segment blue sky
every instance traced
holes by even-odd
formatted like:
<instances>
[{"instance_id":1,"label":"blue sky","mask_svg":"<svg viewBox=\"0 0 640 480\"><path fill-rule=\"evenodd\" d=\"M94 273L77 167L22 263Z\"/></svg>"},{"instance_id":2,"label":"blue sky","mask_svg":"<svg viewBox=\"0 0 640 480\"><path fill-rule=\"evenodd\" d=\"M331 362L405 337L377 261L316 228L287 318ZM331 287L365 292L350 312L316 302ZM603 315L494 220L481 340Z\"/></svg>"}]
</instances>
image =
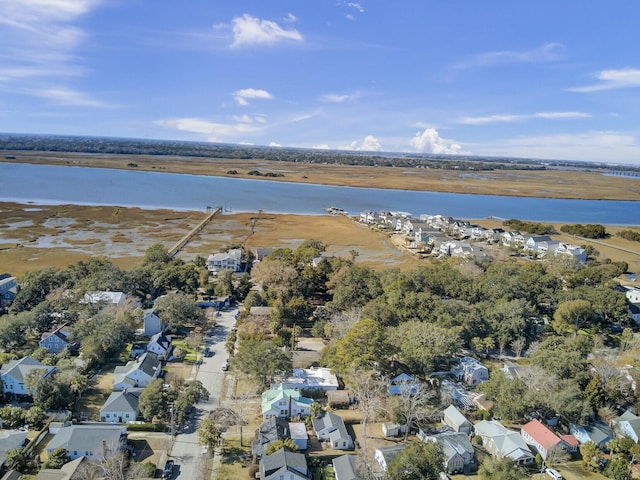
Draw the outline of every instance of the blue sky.
<instances>
[{"instance_id":1,"label":"blue sky","mask_svg":"<svg viewBox=\"0 0 640 480\"><path fill-rule=\"evenodd\" d=\"M540 0L535 2L458 0L389 1L295 0L0 0L0 131L189 140L294 147L528 157L640 164L640 3L634 0L603 2Z\"/></svg>"}]
</instances>

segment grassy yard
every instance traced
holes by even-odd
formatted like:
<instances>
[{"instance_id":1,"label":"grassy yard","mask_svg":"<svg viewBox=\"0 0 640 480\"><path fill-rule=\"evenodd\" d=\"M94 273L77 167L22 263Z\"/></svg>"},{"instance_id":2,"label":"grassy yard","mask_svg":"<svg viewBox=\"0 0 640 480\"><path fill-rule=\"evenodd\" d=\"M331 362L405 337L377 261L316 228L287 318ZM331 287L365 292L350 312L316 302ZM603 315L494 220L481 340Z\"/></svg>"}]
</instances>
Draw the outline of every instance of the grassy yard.
<instances>
[{"instance_id":1,"label":"grassy yard","mask_svg":"<svg viewBox=\"0 0 640 480\"><path fill-rule=\"evenodd\" d=\"M245 439L244 442L245 446L240 447L240 443L239 436L231 435L226 435L224 441L222 451L222 458L217 473L218 480L245 479L249 479L249 467L251 464L251 451L250 442Z\"/></svg>"}]
</instances>

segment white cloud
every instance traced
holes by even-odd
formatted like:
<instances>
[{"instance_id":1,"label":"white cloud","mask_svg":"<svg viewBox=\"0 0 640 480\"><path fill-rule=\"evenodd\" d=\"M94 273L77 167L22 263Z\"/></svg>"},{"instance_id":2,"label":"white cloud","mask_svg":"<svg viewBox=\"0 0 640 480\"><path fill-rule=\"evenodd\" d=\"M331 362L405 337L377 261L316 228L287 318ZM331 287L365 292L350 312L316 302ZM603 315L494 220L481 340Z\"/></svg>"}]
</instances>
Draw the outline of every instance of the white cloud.
<instances>
[{"instance_id":1,"label":"white cloud","mask_svg":"<svg viewBox=\"0 0 640 480\"><path fill-rule=\"evenodd\" d=\"M439 136L438 131L434 128L427 128L422 132L417 132L415 136L410 141L410 145L417 151L421 153L448 154L456 154L462 149L461 145L448 141Z\"/></svg>"},{"instance_id":2,"label":"white cloud","mask_svg":"<svg viewBox=\"0 0 640 480\"><path fill-rule=\"evenodd\" d=\"M355 100L361 97L361 92L355 92L348 94L326 94L321 97L322 101L329 103L342 103L342 102Z\"/></svg>"},{"instance_id":3,"label":"white cloud","mask_svg":"<svg viewBox=\"0 0 640 480\"><path fill-rule=\"evenodd\" d=\"M268 144L269 147L282 147L282 145L273 141Z\"/></svg>"},{"instance_id":4,"label":"white cloud","mask_svg":"<svg viewBox=\"0 0 640 480\"><path fill-rule=\"evenodd\" d=\"M238 47L254 45L273 45L281 41L303 41L302 35L296 29L286 29L282 27L277 23L273 21L259 19L248 14L244 14L243 16L232 19L232 28L234 39L231 47ZM286 19L291 22L292 15Z\"/></svg>"},{"instance_id":5,"label":"white cloud","mask_svg":"<svg viewBox=\"0 0 640 480\"><path fill-rule=\"evenodd\" d=\"M241 122L228 124L212 122L197 118L185 118L176 118L157 121L156 124L160 125L167 128L195 133L210 135L210 141L218 141L222 139L236 138L244 135L256 133L261 128L252 124Z\"/></svg>"},{"instance_id":6,"label":"white cloud","mask_svg":"<svg viewBox=\"0 0 640 480\"><path fill-rule=\"evenodd\" d=\"M233 94L235 100L239 105L244 106L250 105L248 99L271 99L273 98L271 94L265 90L259 89L248 88L235 91Z\"/></svg>"},{"instance_id":7,"label":"white cloud","mask_svg":"<svg viewBox=\"0 0 640 480\"><path fill-rule=\"evenodd\" d=\"M470 125L481 125L493 123L507 123L525 121L538 118L543 119L557 119L590 118L592 115L582 112L574 112L568 111L566 112L541 112L530 114L502 114L486 116L472 117L464 117L459 120L458 123Z\"/></svg>"},{"instance_id":8,"label":"white cloud","mask_svg":"<svg viewBox=\"0 0 640 480\"><path fill-rule=\"evenodd\" d=\"M640 156L640 146L636 137L632 134L613 131L589 131L579 133L548 135L525 137L518 137L494 141L486 145L473 145L474 153L480 155L511 156L546 159L560 159L607 162L628 163L637 163Z\"/></svg>"},{"instance_id":9,"label":"white cloud","mask_svg":"<svg viewBox=\"0 0 640 480\"><path fill-rule=\"evenodd\" d=\"M619 70L604 70L599 72L596 76L600 82L591 85L569 88L568 91L586 93L615 89L630 88L635 88L640 87L640 69L623 69Z\"/></svg>"},{"instance_id":10,"label":"white cloud","mask_svg":"<svg viewBox=\"0 0 640 480\"><path fill-rule=\"evenodd\" d=\"M101 108L108 107L109 105L101 101L92 98L81 92L64 87L53 87L49 88L26 90L25 92L36 96L48 99L57 104L60 105L76 107L96 107Z\"/></svg>"},{"instance_id":11,"label":"white cloud","mask_svg":"<svg viewBox=\"0 0 640 480\"><path fill-rule=\"evenodd\" d=\"M331 147L327 144L316 144L318 145L313 145L312 148L317 149L325 150L329 150L330 148Z\"/></svg>"},{"instance_id":12,"label":"white cloud","mask_svg":"<svg viewBox=\"0 0 640 480\"><path fill-rule=\"evenodd\" d=\"M356 140L345 146L338 147L339 150L368 151L381 151L382 149L381 143L379 142L377 138L371 135L367 135L361 143Z\"/></svg>"},{"instance_id":13,"label":"white cloud","mask_svg":"<svg viewBox=\"0 0 640 480\"><path fill-rule=\"evenodd\" d=\"M251 115L245 114L243 115L234 115L231 117L233 121L240 123L266 123L266 118L262 115Z\"/></svg>"},{"instance_id":14,"label":"white cloud","mask_svg":"<svg viewBox=\"0 0 640 480\"><path fill-rule=\"evenodd\" d=\"M516 63L542 63L556 61L562 57L564 46L559 43L552 42L544 44L537 48L531 50L519 51L512 51L508 50L485 52L474 56L454 66L455 69L465 69L475 67L483 67Z\"/></svg>"}]
</instances>

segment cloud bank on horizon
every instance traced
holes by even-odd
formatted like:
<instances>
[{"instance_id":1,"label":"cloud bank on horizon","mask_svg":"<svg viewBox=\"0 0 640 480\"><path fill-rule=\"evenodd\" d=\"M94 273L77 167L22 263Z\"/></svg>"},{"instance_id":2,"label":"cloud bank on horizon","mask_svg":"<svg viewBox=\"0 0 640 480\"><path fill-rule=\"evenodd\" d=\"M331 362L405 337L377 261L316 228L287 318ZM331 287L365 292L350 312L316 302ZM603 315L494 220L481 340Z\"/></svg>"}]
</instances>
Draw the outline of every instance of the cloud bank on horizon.
<instances>
[{"instance_id":1,"label":"cloud bank on horizon","mask_svg":"<svg viewBox=\"0 0 640 480\"><path fill-rule=\"evenodd\" d=\"M316 2L269 1L216 2L193 0L188 6L173 2L157 2L152 10L143 2L120 2L113 0L0 0L0 131L9 132L155 138L358 151L486 155L640 164L640 59L635 50L640 34L635 24L640 12L640 3L626 2L611 10L573 0L564 3L542 0L534 5L505 2L480 6L471 0L456 2L421 1L407 8L388 2L320 0ZM579 6L581 22L573 21Z\"/></svg>"}]
</instances>

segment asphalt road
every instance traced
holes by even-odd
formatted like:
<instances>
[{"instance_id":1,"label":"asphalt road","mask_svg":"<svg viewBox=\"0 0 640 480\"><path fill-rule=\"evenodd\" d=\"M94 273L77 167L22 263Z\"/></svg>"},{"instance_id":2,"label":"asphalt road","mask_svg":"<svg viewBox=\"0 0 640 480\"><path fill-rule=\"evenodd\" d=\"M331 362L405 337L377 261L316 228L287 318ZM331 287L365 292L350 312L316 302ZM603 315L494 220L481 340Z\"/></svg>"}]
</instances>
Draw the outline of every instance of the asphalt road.
<instances>
[{"instance_id":1,"label":"asphalt road","mask_svg":"<svg viewBox=\"0 0 640 480\"><path fill-rule=\"evenodd\" d=\"M202 451L202 447L198 444L197 427L200 421L205 418L208 413L220 405L225 374L222 370L222 365L228 360L228 356L224 348L226 336L234 324L237 307L221 311L217 319L217 324L213 332L213 337L204 344L210 346L213 356L203 358L196 372L196 377L210 393L209 399L198 403L194 412L185 426L178 431L174 441L170 456L175 459L175 468L173 478L196 480L203 480L207 477L208 455Z\"/></svg>"}]
</instances>

